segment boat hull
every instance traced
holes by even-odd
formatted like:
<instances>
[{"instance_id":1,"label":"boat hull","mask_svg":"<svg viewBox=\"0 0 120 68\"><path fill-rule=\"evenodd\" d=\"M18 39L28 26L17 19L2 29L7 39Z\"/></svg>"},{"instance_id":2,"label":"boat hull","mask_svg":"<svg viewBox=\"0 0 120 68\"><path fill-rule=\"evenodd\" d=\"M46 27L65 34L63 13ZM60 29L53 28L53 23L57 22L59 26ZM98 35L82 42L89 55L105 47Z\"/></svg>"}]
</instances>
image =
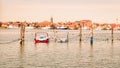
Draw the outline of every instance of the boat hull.
<instances>
[{"instance_id":1,"label":"boat hull","mask_svg":"<svg viewBox=\"0 0 120 68\"><path fill-rule=\"evenodd\" d=\"M68 39L66 38L61 38L56 41L59 43L64 43L68 42Z\"/></svg>"},{"instance_id":2,"label":"boat hull","mask_svg":"<svg viewBox=\"0 0 120 68\"><path fill-rule=\"evenodd\" d=\"M40 43L40 42L44 43L48 43L49 41L49 39L44 40L40 40L36 39L35 40L34 39L35 43Z\"/></svg>"}]
</instances>

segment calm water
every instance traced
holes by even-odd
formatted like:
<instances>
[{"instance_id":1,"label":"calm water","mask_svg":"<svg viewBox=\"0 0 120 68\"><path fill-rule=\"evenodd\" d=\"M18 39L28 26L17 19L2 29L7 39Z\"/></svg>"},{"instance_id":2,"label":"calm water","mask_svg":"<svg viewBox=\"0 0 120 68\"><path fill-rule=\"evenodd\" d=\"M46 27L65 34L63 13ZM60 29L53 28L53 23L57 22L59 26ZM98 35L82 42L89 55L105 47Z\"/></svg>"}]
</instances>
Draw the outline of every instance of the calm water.
<instances>
[{"instance_id":1,"label":"calm water","mask_svg":"<svg viewBox=\"0 0 120 68\"><path fill-rule=\"evenodd\" d=\"M53 37L54 39L54 34L53 30L36 30L38 29L30 30L26 30L25 35L25 41L23 45L20 45L18 40L17 42L17 39L19 39L19 29L3 29L5 30L0 30L0 68L119 68L120 66L120 31L115 31L114 38L115 39L112 43L111 40L111 31L107 30L108 31L94 31L94 41L93 45L90 45L89 40L89 31L85 30L83 31L82 38L82 42L79 42L79 31L75 30L67 30L63 31L59 30L57 33L57 37L66 37L67 32L69 32L69 42L67 43L55 43ZM34 33L37 31L43 31L48 32L50 39L50 43L46 44L47 43L42 43L34 44L33 38L34 40Z\"/></svg>"}]
</instances>

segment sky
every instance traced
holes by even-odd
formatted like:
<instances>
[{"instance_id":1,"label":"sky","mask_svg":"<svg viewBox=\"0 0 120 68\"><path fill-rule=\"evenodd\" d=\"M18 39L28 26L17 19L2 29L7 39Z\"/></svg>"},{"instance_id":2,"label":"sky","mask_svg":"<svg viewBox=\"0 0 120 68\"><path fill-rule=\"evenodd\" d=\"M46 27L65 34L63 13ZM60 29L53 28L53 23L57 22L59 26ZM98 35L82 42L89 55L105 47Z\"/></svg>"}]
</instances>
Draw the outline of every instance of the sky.
<instances>
[{"instance_id":1,"label":"sky","mask_svg":"<svg viewBox=\"0 0 120 68\"><path fill-rule=\"evenodd\" d=\"M120 20L120 0L0 0L0 21L6 22L7 21L22 21L35 22L39 22L47 20L50 21L50 18L53 17L55 23L56 22L64 22L73 21L88 20L92 20L94 22L105 23L115 23L117 18L119 22Z\"/></svg>"}]
</instances>

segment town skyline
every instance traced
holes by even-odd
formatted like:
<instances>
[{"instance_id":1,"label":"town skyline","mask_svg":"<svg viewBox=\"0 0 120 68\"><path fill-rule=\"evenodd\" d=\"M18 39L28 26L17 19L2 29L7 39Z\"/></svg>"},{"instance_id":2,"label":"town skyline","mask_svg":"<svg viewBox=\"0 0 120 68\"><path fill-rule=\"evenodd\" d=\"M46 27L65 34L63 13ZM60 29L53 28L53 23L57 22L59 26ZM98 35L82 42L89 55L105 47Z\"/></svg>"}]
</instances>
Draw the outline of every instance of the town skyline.
<instances>
[{"instance_id":1,"label":"town skyline","mask_svg":"<svg viewBox=\"0 0 120 68\"><path fill-rule=\"evenodd\" d=\"M50 17L52 17L54 18L54 22L65 22L72 21L87 20L92 20L93 22L104 23L116 23L117 20L116 19L120 20L120 7L120 1L118 0L102 0L98 1L94 0L89 1L87 0L62 0L58 1L54 0L1 0L0 3L0 21L6 22L7 21L21 21L36 22L40 22L45 20L49 21Z\"/></svg>"}]
</instances>

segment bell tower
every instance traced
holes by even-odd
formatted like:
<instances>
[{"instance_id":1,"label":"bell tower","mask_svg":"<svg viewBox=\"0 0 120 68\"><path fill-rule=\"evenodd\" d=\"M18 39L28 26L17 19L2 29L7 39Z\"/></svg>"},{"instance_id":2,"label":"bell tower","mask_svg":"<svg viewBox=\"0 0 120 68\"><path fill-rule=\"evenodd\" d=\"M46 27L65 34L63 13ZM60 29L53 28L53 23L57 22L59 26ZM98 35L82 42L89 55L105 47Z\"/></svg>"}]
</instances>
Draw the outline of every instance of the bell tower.
<instances>
[{"instance_id":1,"label":"bell tower","mask_svg":"<svg viewBox=\"0 0 120 68\"><path fill-rule=\"evenodd\" d=\"M53 24L53 17L51 17L50 20L51 24Z\"/></svg>"}]
</instances>

